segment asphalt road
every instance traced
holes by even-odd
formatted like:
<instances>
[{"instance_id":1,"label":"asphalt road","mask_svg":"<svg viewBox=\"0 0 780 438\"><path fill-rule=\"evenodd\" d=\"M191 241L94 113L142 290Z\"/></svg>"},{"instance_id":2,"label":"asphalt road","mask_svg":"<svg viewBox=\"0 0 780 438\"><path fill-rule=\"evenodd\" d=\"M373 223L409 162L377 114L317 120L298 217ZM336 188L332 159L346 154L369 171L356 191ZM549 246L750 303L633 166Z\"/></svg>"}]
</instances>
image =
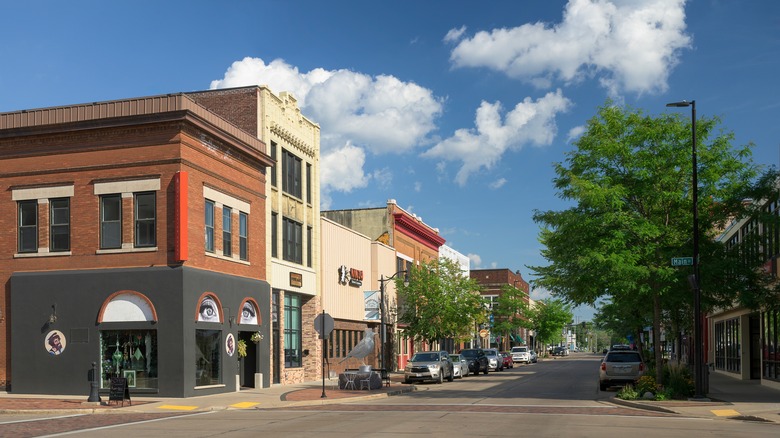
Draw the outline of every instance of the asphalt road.
<instances>
[{"instance_id":1,"label":"asphalt road","mask_svg":"<svg viewBox=\"0 0 780 438\"><path fill-rule=\"evenodd\" d=\"M472 376L441 384L421 384L418 391L398 396L358 402L276 409L230 410L162 417L129 418L114 424L94 424L101 417L119 417L114 415L84 415L82 430L46 436L110 437L250 437L273 436L296 437L460 437L499 437L504 436L633 438L639 434L645 437L686 437L703 435L733 437L780 436L777 424L702 419L616 406L605 401L612 393L598 392L597 377L598 357L577 355L562 359L550 360L486 375ZM58 421L80 421L76 419L58 419Z\"/></svg>"}]
</instances>

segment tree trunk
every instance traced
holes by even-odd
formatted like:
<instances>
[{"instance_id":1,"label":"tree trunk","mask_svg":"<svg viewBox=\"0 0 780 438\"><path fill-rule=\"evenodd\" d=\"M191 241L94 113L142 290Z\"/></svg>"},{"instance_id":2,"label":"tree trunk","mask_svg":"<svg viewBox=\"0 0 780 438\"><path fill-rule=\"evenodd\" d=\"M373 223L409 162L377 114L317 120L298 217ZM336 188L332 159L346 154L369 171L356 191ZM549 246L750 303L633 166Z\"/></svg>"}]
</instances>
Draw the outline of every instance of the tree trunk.
<instances>
[{"instance_id":1,"label":"tree trunk","mask_svg":"<svg viewBox=\"0 0 780 438\"><path fill-rule=\"evenodd\" d=\"M663 385L663 357L661 347L660 335L661 307L661 300L659 290L655 290L653 298L653 304L654 308L653 317L653 349L656 367L656 384Z\"/></svg>"}]
</instances>

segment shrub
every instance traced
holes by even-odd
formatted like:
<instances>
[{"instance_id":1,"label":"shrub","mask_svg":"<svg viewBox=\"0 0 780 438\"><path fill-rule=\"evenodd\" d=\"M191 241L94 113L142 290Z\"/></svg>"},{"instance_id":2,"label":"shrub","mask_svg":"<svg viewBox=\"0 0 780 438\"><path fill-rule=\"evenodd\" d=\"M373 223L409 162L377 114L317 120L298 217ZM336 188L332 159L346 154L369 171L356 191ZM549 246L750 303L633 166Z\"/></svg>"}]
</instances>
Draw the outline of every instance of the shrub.
<instances>
[{"instance_id":1,"label":"shrub","mask_svg":"<svg viewBox=\"0 0 780 438\"><path fill-rule=\"evenodd\" d=\"M625 400L636 400L640 398L641 394L635 390L634 385L626 385L618 391L619 392L615 395L619 398Z\"/></svg>"},{"instance_id":2,"label":"shrub","mask_svg":"<svg viewBox=\"0 0 780 438\"><path fill-rule=\"evenodd\" d=\"M655 377L652 375L645 374L637 381L636 385L636 389L638 393L643 395L647 392L654 394L658 394L658 386L656 383Z\"/></svg>"},{"instance_id":3,"label":"shrub","mask_svg":"<svg viewBox=\"0 0 780 438\"><path fill-rule=\"evenodd\" d=\"M695 391L694 383L690 371L685 365L671 363L664 367L665 385L665 392L671 399L685 399L692 396Z\"/></svg>"}]
</instances>

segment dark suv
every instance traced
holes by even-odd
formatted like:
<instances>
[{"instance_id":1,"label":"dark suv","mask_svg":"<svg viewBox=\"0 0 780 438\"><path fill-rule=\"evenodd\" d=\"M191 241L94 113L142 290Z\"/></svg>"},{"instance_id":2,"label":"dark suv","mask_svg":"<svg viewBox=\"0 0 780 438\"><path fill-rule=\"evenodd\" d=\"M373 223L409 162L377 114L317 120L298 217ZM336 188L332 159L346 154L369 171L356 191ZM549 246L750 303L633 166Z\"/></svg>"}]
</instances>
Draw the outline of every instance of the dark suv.
<instances>
[{"instance_id":1,"label":"dark suv","mask_svg":"<svg viewBox=\"0 0 780 438\"><path fill-rule=\"evenodd\" d=\"M489 367L488 358L482 348L475 348L473 349L465 349L460 351L460 354L467 360L470 373L478 374L481 372L488 375Z\"/></svg>"}]
</instances>

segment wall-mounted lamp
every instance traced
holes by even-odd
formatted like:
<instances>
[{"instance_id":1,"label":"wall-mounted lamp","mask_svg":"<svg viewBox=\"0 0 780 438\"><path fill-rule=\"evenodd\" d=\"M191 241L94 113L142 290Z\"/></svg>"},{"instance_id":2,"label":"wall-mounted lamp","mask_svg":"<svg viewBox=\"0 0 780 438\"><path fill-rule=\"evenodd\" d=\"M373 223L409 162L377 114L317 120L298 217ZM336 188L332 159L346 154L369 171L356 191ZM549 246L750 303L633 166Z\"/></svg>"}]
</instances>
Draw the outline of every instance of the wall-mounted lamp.
<instances>
[{"instance_id":1,"label":"wall-mounted lamp","mask_svg":"<svg viewBox=\"0 0 780 438\"><path fill-rule=\"evenodd\" d=\"M56 308L56 304L53 304L52 307L52 312L49 317L49 323L52 324L56 322L57 320Z\"/></svg>"}]
</instances>

